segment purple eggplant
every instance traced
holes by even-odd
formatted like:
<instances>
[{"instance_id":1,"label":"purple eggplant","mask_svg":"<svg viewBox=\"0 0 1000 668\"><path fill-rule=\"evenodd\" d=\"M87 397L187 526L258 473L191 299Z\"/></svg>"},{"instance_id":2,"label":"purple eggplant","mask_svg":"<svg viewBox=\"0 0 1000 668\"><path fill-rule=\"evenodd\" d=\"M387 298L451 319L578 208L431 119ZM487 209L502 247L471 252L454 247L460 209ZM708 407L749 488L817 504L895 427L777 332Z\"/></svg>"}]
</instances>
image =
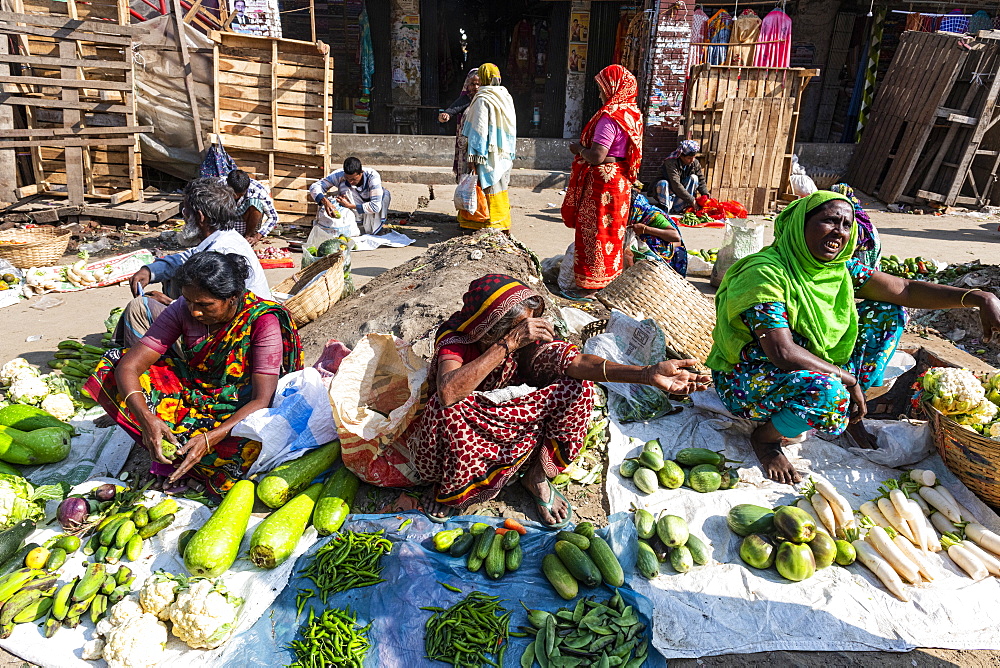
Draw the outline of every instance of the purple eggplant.
<instances>
[{"instance_id":1,"label":"purple eggplant","mask_svg":"<svg viewBox=\"0 0 1000 668\"><path fill-rule=\"evenodd\" d=\"M89 509L87 501L79 497L70 497L62 501L57 512L57 517L61 525L65 528L71 528L79 525L85 522L89 513Z\"/></svg>"}]
</instances>

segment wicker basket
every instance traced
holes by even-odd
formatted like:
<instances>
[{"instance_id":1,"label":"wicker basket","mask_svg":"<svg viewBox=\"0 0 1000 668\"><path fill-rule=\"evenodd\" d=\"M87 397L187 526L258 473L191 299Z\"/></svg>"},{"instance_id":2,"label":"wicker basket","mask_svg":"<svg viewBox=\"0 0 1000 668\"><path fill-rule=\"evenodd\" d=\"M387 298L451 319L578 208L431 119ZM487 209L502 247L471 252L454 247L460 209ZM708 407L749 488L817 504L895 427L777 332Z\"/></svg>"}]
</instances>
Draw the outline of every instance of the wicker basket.
<instances>
[{"instance_id":1,"label":"wicker basket","mask_svg":"<svg viewBox=\"0 0 1000 668\"><path fill-rule=\"evenodd\" d=\"M712 348L712 333L716 320L714 304L685 279L665 264L646 260L635 263L596 295L597 299L608 308L616 308L633 318L651 318L659 324L665 335L669 356L681 359L694 358L704 364Z\"/></svg>"},{"instance_id":2,"label":"wicker basket","mask_svg":"<svg viewBox=\"0 0 1000 668\"><path fill-rule=\"evenodd\" d=\"M19 269L26 269L34 267L46 267L56 264L66 251L71 237L71 232L67 230L58 230L35 228L2 231L0 235L0 258L8 261ZM25 242L12 245L4 243L9 241Z\"/></svg>"},{"instance_id":3,"label":"wicker basket","mask_svg":"<svg viewBox=\"0 0 1000 668\"><path fill-rule=\"evenodd\" d=\"M589 323L582 328L581 333L581 340L584 345L588 340L594 336L604 333L609 323L609 319L601 319Z\"/></svg>"},{"instance_id":4,"label":"wicker basket","mask_svg":"<svg viewBox=\"0 0 1000 668\"><path fill-rule=\"evenodd\" d=\"M931 424L935 446L947 467L971 490L982 500L994 506L1000 506L1000 480L997 473L1000 462L1000 442L989 439L965 428L924 401L922 406Z\"/></svg>"},{"instance_id":5,"label":"wicker basket","mask_svg":"<svg viewBox=\"0 0 1000 668\"><path fill-rule=\"evenodd\" d=\"M343 268L345 260L344 254L338 253L323 257L299 272L279 283L271 291L293 295L283 303L298 327L302 326L321 316L340 299L343 294L345 285ZM317 280L309 284L318 274L323 275Z\"/></svg>"}]
</instances>

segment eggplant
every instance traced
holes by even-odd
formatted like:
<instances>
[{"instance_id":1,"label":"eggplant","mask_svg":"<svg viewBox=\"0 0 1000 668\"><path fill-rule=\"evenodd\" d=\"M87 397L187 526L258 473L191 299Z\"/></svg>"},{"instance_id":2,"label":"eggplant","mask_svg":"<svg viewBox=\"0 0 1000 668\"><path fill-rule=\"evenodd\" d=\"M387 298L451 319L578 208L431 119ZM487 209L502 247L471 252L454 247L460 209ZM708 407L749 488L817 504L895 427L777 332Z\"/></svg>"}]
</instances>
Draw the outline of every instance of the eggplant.
<instances>
[{"instance_id":1,"label":"eggplant","mask_svg":"<svg viewBox=\"0 0 1000 668\"><path fill-rule=\"evenodd\" d=\"M115 485L108 483L96 488L93 492L94 498L101 502L111 501L115 498L117 491Z\"/></svg>"},{"instance_id":2,"label":"eggplant","mask_svg":"<svg viewBox=\"0 0 1000 668\"><path fill-rule=\"evenodd\" d=\"M85 499L78 497L68 497L60 503L57 513L57 517L63 528L73 528L85 522L89 513L89 506Z\"/></svg>"}]
</instances>

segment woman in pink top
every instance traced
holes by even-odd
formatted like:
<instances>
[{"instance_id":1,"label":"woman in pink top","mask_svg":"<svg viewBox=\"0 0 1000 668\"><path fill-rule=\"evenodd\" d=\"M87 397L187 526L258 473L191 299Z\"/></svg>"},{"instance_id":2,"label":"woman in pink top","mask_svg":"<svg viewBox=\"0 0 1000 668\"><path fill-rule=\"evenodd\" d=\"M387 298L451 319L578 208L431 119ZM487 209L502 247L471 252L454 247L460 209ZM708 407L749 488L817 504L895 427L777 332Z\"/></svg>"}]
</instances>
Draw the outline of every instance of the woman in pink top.
<instances>
[{"instance_id":1,"label":"woman in pink top","mask_svg":"<svg viewBox=\"0 0 1000 668\"><path fill-rule=\"evenodd\" d=\"M252 412L270 406L280 375L302 368L302 352L296 328L288 312L277 302L261 299L245 288L250 271L248 260L239 255L205 251L184 262L175 277L183 294L157 318L140 342L123 353L119 349L106 355L84 388L137 442L148 450L153 461L151 473L172 484L189 474L206 482L210 492L220 495L245 475L260 453L260 443L229 435L233 427Z\"/></svg>"}]
</instances>

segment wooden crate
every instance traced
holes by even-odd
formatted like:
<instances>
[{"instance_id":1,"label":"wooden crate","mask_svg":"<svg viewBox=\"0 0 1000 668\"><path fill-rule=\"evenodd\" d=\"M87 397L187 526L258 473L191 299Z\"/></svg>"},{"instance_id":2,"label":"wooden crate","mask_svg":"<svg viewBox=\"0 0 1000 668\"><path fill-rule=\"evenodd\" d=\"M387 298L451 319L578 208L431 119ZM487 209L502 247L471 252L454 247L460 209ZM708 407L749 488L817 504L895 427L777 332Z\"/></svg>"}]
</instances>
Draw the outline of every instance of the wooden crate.
<instances>
[{"instance_id":1,"label":"wooden crate","mask_svg":"<svg viewBox=\"0 0 1000 668\"><path fill-rule=\"evenodd\" d=\"M685 135L700 142L704 156L706 183L713 197L722 200L736 199L743 203L751 214L759 215L773 210L780 196L787 191L802 94L805 87L818 72L810 69L790 68L721 67L703 64L692 68L685 123Z\"/></svg>"},{"instance_id":2,"label":"wooden crate","mask_svg":"<svg viewBox=\"0 0 1000 668\"><path fill-rule=\"evenodd\" d=\"M214 42L215 100L214 131L218 139L241 168L269 185L281 223L303 224L314 219L316 206L308 196L307 187L330 172L330 162L328 152L333 90L332 62L317 44L302 41L213 32L209 35Z\"/></svg>"},{"instance_id":3,"label":"wooden crate","mask_svg":"<svg viewBox=\"0 0 1000 668\"><path fill-rule=\"evenodd\" d=\"M34 183L22 183L16 194L20 197L43 192L66 196L70 204L82 204L86 198L107 200L113 203L143 199L138 134L151 131L152 127L136 125L132 57L133 36L126 0L99 1L84 3L41 0L16 0L13 12L0 12L0 49L5 49L10 38L11 53L0 56L0 81L4 85L0 105L15 107L26 121L26 127L0 130L0 149L29 150Z\"/></svg>"}]
</instances>

